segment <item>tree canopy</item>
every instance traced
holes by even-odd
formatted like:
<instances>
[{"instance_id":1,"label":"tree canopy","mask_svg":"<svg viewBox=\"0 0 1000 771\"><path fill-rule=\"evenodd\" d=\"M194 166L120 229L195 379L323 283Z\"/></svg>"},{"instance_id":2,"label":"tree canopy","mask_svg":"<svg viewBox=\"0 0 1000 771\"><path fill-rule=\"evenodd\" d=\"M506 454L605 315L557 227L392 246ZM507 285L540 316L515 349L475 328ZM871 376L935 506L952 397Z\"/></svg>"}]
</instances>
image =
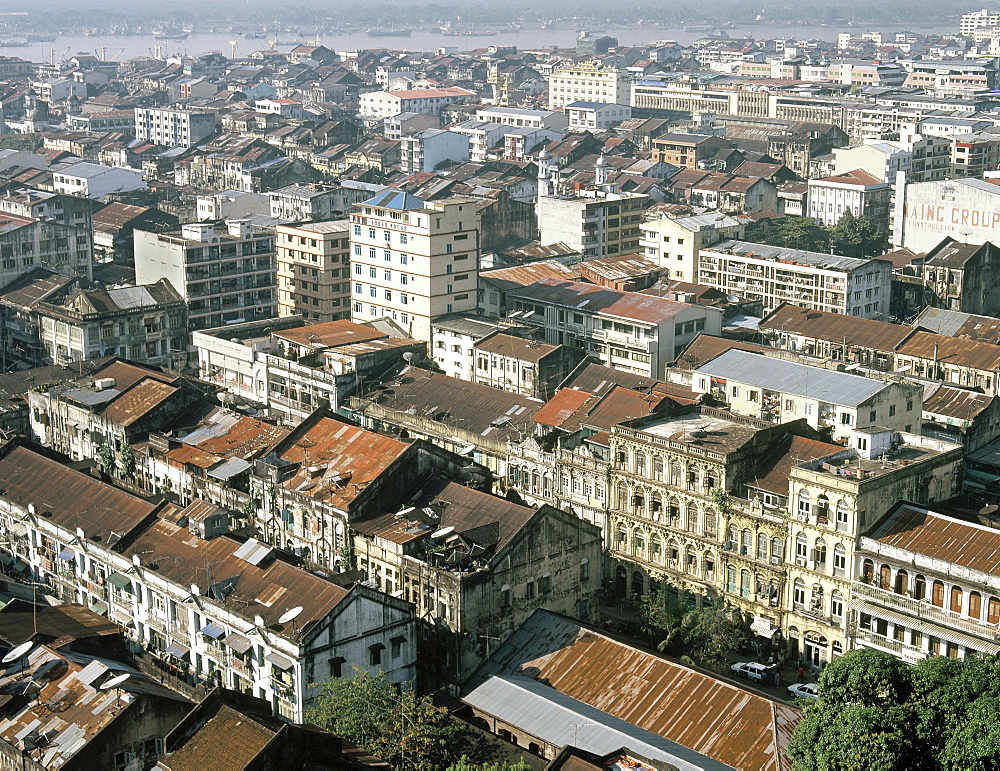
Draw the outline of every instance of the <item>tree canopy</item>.
<instances>
[{"instance_id":1,"label":"tree canopy","mask_svg":"<svg viewBox=\"0 0 1000 771\"><path fill-rule=\"evenodd\" d=\"M885 252L889 243L888 232L868 215L856 216L847 209L833 227L822 226L811 217L788 217L776 223L766 223L747 235L748 239L758 243L816 252L832 252L838 255L859 258L876 256Z\"/></svg>"},{"instance_id":2,"label":"tree canopy","mask_svg":"<svg viewBox=\"0 0 1000 771\"><path fill-rule=\"evenodd\" d=\"M436 769L460 762L453 751L460 728L444 712L420 700L409 684L397 685L382 672L374 674L355 668L353 678L332 678L320 684L314 706L307 711L307 720L331 731L399 768Z\"/></svg>"},{"instance_id":3,"label":"tree canopy","mask_svg":"<svg viewBox=\"0 0 1000 771\"><path fill-rule=\"evenodd\" d=\"M787 750L798 771L877 768L881 771L918 771L922 769L977 770L995 769L1000 765L1000 660L995 657L959 660L941 657L928 658L911 667L887 653L862 648L830 663L819 677L820 700L803 704L805 715L797 727Z\"/></svg>"},{"instance_id":4,"label":"tree canopy","mask_svg":"<svg viewBox=\"0 0 1000 771\"><path fill-rule=\"evenodd\" d=\"M651 645L655 645L659 651L678 656L700 666L723 669L728 663L725 653L734 649L747 637L747 630L736 612L726 609L705 608L685 611L675 603L665 602L664 596L658 591L645 594L638 605L643 628Z\"/></svg>"}]
</instances>

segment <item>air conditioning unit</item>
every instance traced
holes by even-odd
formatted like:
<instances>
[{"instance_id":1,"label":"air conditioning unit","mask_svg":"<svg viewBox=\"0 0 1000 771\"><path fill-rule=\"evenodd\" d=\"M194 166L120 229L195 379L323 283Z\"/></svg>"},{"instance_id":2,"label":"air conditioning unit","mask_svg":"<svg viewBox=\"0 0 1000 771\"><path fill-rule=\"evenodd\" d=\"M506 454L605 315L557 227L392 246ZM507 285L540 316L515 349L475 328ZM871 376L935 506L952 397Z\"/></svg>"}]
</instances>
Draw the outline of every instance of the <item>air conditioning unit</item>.
<instances>
[{"instance_id":1,"label":"air conditioning unit","mask_svg":"<svg viewBox=\"0 0 1000 771\"><path fill-rule=\"evenodd\" d=\"M737 549L737 542L733 541L726 541L723 545L723 549L732 551Z\"/></svg>"},{"instance_id":2,"label":"air conditioning unit","mask_svg":"<svg viewBox=\"0 0 1000 771\"><path fill-rule=\"evenodd\" d=\"M802 557L798 557L795 561L796 565L801 567L805 567L807 565L807 561L806 558Z\"/></svg>"},{"instance_id":3,"label":"air conditioning unit","mask_svg":"<svg viewBox=\"0 0 1000 771\"><path fill-rule=\"evenodd\" d=\"M780 565L782 562L782 558L779 556L775 555L771 557L771 563L775 565Z\"/></svg>"}]
</instances>

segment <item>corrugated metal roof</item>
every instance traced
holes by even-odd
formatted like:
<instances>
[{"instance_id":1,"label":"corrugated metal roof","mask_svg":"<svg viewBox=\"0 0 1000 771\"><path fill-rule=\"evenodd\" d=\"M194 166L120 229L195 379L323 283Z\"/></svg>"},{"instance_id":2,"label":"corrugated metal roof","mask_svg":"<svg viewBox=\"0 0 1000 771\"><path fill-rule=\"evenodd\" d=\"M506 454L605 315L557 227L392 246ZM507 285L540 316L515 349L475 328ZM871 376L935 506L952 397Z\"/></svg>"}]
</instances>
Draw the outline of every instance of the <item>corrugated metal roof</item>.
<instances>
[{"instance_id":1,"label":"corrugated metal roof","mask_svg":"<svg viewBox=\"0 0 1000 771\"><path fill-rule=\"evenodd\" d=\"M466 693L482 684L490 674L526 675L590 706L733 767L750 771L790 771L791 763L784 751L802 712L791 705L674 662L656 654L627 645L596 630L544 610L536 611L511 638L501 645L468 684Z\"/></svg>"},{"instance_id":2,"label":"corrugated metal roof","mask_svg":"<svg viewBox=\"0 0 1000 771\"><path fill-rule=\"evenodd\" d=\"M902 503L888 518L871 533L871 538L887 545L994 575L1000 574L1000 531L989 527L959 520L923 508Z\"/></svg>"},{"instance_id":3,"label":"corrugated metal roof","mask_svg":"<svg viewBox=\"0 0 1000 771\"><path fill-rule=\"evenodd\" d=\"M856 406L890 386L885 383L856 375L773 358L764 358L760 354L737 350L729 350L696 370L695 375L703 374L728 381L735 381L782 393L788 393L843 406Z\"/></svg>"},{"instance_id":4,"label":"corrugated metal roof","mask_svg":"<svg viewBox=\"0 0 1000 771\"><path fill-rule=\"evenodd\" d=\"M778 331L824 341L842 343L846 340L849 345L871 348L878 351L892 351L914 331L910 327L886 322L859 318L843 314L819 311L788 304L782 304L760 322L758 328L762 330Z\"/></svg>"},{"instance_id":5,"label":"corrugated metal roof","mask_svg":"<svg viewBox=\"0 0 1000 771\"><path fill-rule=\"evenodd\" d=\"M555 279L543 279L533 284L511 292L514 297L563 306L570 310L581 309L589 313L597 313L645 323L656 324L663 322L690 308L688 304L639 293L618 291L591 284Z\"/></svg>"},{"instance_id":6,"label":"corrugated metal roof","mask_svg":"<svg viewBox=\"0 0 1000 771\"><path fill-rule=\"evenodd\" d=\"M897 348L897 354L930 360L935 358L939 364L948 364L995 372L1000 366L1000 345L996 345L958 338L948 337L934 333L918 330Z\"/></svg>"},{"instance_id":7,"label":"corrugated metal roof","mask_svg":"<svg viewBox=\"0 0 1000 771\"><path fill-rule=\"evenodd\" d=\"M698 769L729 769L733 767L624 721L527 677L516 675L494 675L464 697L462 701L556 747L572 746L601 756L625 748L650 760L666 762L679 771L694 771Z\"/></svg>"}]
</instances>

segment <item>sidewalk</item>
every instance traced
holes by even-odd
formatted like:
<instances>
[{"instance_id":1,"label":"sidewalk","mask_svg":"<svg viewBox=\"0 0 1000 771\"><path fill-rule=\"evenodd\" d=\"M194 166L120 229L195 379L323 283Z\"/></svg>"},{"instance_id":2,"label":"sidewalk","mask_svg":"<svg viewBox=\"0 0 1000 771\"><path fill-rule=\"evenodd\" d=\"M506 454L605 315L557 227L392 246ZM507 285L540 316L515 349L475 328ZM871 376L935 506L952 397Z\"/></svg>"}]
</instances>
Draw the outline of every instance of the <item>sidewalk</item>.
<instances>
[{"instance_id":1,"label":"sidewalk","mask_svg":"<svg viewBox=\"0 0 1000 771\"><path fill-rule=\"evenodd\" d=\"M798 682L798 662L786 660L778 670L780 677L780 686L774 686L772 678L768 678L759 683L751 681L732 672L728 673L730 678L747 687L761 691L773 697L786 701L794 701L788 694L787 687ZM750 655L742 655L732 651L728 657L732 663L754 661L756 660ZM820 673L806 666L802 682L807 683L815 682Z\"/></svg>"}]
</instances>

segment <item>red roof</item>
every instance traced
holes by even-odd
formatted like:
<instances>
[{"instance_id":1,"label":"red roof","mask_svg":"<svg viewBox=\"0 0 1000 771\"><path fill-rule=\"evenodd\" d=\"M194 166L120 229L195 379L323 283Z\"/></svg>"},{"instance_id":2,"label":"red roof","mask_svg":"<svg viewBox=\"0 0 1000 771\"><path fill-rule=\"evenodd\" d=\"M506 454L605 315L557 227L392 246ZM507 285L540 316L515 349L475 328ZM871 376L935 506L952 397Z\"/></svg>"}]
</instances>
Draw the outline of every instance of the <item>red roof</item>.
<instances>
[{"instance_id":1,"label":"red roof","mask_svg":"<svg viewBox=\"0 0 1000 771\"><path fill-rule=\"evenodd\" d=\"M570 388L562 388L534 415L534 421L540 424L555 427L559 427L594 395L588 392Z\"/></svg>"}]
</instances>

